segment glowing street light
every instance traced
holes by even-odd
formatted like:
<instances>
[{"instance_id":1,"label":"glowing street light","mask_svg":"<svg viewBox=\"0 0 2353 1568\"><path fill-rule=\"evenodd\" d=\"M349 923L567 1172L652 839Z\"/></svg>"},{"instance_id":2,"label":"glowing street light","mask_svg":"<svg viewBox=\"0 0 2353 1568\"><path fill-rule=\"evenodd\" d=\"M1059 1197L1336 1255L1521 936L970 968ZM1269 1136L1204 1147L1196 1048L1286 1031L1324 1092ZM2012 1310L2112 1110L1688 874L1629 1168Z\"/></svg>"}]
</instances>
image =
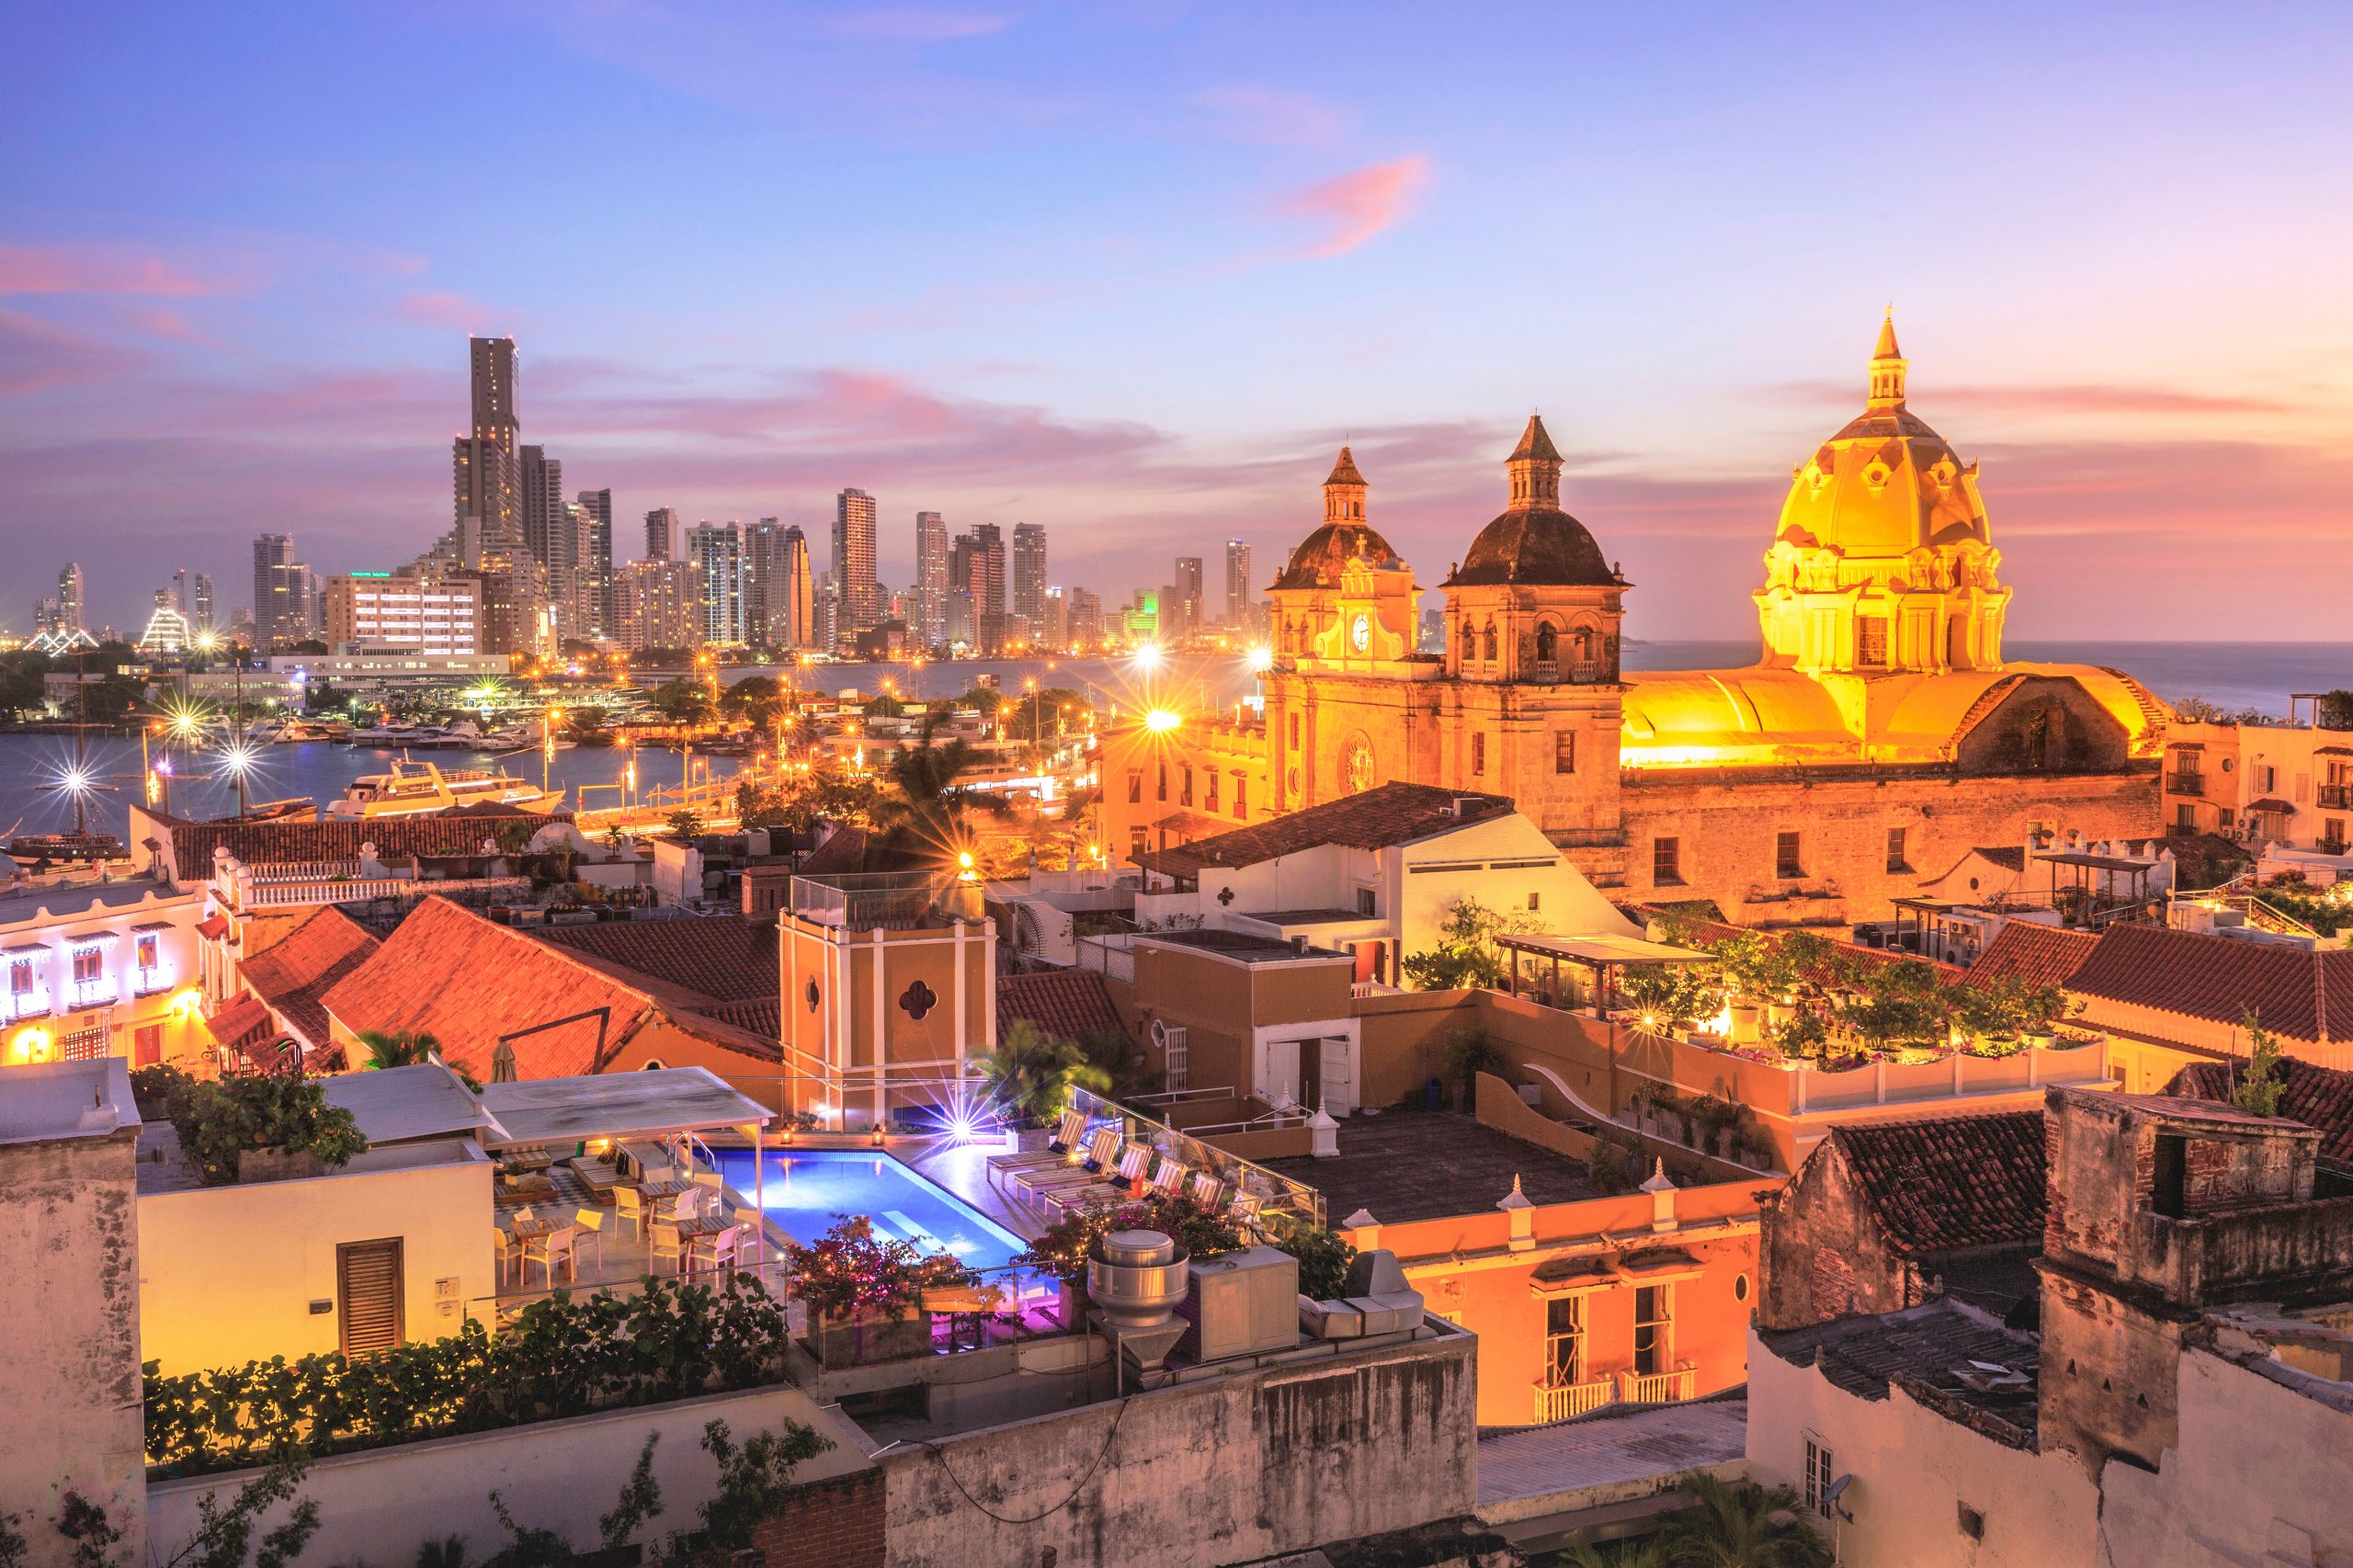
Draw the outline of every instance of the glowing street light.
<instances>
[{"instance_id":1,"label":"glowing street light","mask_svg":"<svg viewBox=\"0 0 2353 1568\"><path fill-rule=\"evenodd\" d=\"M1264 674L1271 670L1274 661L1272 650L1265 644L1253 644L1247 651L1245 657L1246 667L1254 674Z\"/></svg>"},{"instance_id":2,"label":"glowing street light","mask_svg":"<svg viewBox=\"0 0 2353 1568\"><path fill-rule=\"evenodd\" d=\"M1156 670L1163 662L1164 653L1156 642L1147 642L1141 645L1135 650L1134 662L1139 668L1147 671Z\"/></svg>"},{"instance_id":3,"label":"glowing street light","mask_svg":"<svg viewBox=\"0 0 2353 1568\"><path fill-rule=\"evenodd\" d=\"M1147 712L1145 722L1147 730L1155 733L1165 733L1177 729L1181 722L1180 716L1173 710L1155 708Z\"/></svg>"}]
</instances>

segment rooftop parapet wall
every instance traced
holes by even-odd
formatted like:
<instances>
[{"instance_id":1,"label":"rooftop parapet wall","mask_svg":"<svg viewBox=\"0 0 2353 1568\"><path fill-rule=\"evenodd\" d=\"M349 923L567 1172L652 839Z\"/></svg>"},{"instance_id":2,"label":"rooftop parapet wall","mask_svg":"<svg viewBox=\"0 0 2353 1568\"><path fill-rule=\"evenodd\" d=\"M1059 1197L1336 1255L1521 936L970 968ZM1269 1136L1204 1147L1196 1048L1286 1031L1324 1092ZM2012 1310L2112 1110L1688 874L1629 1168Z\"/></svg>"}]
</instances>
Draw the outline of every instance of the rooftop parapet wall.
<instances>
[{"instance_id":1,"label":"rooftop parapet wall","mask_svg":"<svg viewBox=\"0 0 2353 1568\"><path fill-rule=\"evenodd\" d=\"M2353 1198L2338 1198L2183 1220L2145 1213L2137 1216L2139 1235L2129 1278L2155 1289L2170 1302L2203 1306L2259 1298L2325 1300L2353 1290Z\"/></svg>"}]
</instances>

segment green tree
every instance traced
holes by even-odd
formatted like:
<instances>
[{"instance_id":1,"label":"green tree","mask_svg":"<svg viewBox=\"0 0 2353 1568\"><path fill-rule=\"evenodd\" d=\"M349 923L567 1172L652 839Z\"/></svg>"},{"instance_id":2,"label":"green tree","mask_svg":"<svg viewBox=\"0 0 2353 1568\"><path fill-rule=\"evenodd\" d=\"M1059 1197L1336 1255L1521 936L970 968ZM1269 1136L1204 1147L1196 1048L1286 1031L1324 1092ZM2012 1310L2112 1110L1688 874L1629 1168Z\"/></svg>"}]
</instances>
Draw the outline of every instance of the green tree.
<instances>
[{"instance_id":1,"label":"green tree","mask_svg":"<svg viewBox=\"0 0 2353 1568\"><path fill-rule=\"evenodd\" d=\"M2318 727L2332 730L2353 730L2353 689L2338 688L2323 694L2316 699L2315 722Z\"/></svg>"},{"instance_id":2,"label":"green tree","mask_svg":"<svg viewBox=\"0 0 2353 1568\"><path fill-rule=\"evenodd\" d=\"M379 1070L422 1064L440 1048L438 1039L430 1032L365 1030L357 1035L357 1042L365 1049L367 1055L362 1070Z\"/></svg>"},{"instance_id":3,"label":"green tree","mask_svg":"<svg viewBox=\"0 0 2353 1568\"><path fill-rule=\"evenodd\" d=\"M647 701L670 722L688 726L704 724L711 720L713 710L707 682L697 676L682 676L667 681L650 695Z\"/></svg>"},{"instance_id":4,"label":"green tree","mask_svg":"<svg viewBox=\"0 0 2353 1568\"><path fill-rule=\"evenodd\" d=\"M1955 1000L1932 964L1919 959L1902 959L1877 968L1869 977L1864 998L1839 1010L1839 1019L1874 1045L1941 1044L1948 1038Z\"/></svg>"},{"instance_id":5,"label":"green tree","mask_svg":"<svg viewBox=\"0 0 2353 1568\"><path fill-rule=\"evenodd\" d=\"M1561 1568L1676 1568L1665 1542L1654 1535L1644 1539L1601 1545L1579 1542L1565 1549L1556 1560Z\"/></svg>"},{"instance_id":6,"label":"green tree","mask_svg":"<svg viewBox=\"0 0 2353 1568\"><path fill-rule=\"evenodd\" d=\"M1703 1472L1691 1475L1683 1487L1695 1499L1692 1506L1668 1516L1658 1536L1674 1568L1832 1568L1833 1552L1801 1513L1799 1497L1792 1488L1747 1483L1731 1483Z\"/></svg>"},{"instance_id":7,"label":"green tree","mask_svg":"<svg viewBox=\"0 0 2353 1568\"><path fill-rule=\"evenodd\" d=\"M705 1551L737 1552L752 1546L757 1528L781 1510L790 1494L797 1465L831 1449L834 1444L808 1427L787 1420L777 1432L758 1434L737 1447L725 1422L715 1419L705 1427L701 1447L714 1458L720 1473L719 1490L701 1508L703 1527L696 1546Z\"/></svg>"},{"instance_id":8,"label":"green tree","mask_svg":"<svg viewBox=\"0 0 2353 1568\"><path fill-rule=\"evenodd\" d=\"M1467 894L1459 898L1438 929L1437 948L1404 958L1401 967L1404 976L1419 990L1443 990L1500 987L1507 978L1508 967L1496 937L1539 928L1540 922L1531 920L1526 912L1492 910Z\"/></svg>"},{"instance_id":9,"label":"green tree","mask_svg":"<svg viewBox=\"0 0 2353 1568\"><path fill-rule=\"evenodd\" d=\"M2277 1038L2259 1025L2259 1015L2250 1010L2243 1015L2242 1025L2248 1034L2250 1048L2246 1071L2232 1093L2232 1103L2238 1108L2255 1116L2275 1117L2285 1084L2279 1071L2284 1052Z\"/></svg>"},{"instance_id":10,"label":"green tree","mask_svg":"<svg viewBox=\"0 0 2353 1568\"><path fill-rule=\"evenodd\" d=\"M294 1498L306 1467L297 1460L282 1460L243 1486L224 1507L216 1494L208 1494L198 1502L199 1524L195 1535L165 1562L165 1568L246 1568L250 1552L253 1568L283 1568L299 1557L322 1525L318 1505L310 1498ZM263 1535L256 1549L252 1537L262 1514L293 1498L286 1521Z\"/></svg>"},{"instance_id":11,"label":"green tree","mask_svg":"<svg viewBox=\"0 0 2353 1568\"><path fill-rule=\"evenodd\" d=\"M701 813L690 808L682 808L669 813L665 821L673 835L680 838L697 837L704 832L705 823Z\"/></svg>"}]
</instances>

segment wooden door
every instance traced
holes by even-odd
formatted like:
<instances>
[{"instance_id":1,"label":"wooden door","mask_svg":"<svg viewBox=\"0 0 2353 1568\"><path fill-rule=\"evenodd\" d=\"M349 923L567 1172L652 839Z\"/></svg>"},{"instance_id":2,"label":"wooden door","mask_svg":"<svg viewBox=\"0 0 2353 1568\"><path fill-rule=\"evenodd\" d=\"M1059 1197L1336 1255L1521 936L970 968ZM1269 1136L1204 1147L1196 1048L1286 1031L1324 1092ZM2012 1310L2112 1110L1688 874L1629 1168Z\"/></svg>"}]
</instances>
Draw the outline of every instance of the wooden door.
<instances>
[{"instance_id":1,"label":"wooden door","mask_svg":"<svg viewBox=\"0 0 2353 1568\"><path fill-rule=\"evenodd\" d=\"M404 1342L403 1240L393 1238L337 1245L338 1311L341 1351L348 1358L386 1350Z\"/></svg>"}]
</instances>

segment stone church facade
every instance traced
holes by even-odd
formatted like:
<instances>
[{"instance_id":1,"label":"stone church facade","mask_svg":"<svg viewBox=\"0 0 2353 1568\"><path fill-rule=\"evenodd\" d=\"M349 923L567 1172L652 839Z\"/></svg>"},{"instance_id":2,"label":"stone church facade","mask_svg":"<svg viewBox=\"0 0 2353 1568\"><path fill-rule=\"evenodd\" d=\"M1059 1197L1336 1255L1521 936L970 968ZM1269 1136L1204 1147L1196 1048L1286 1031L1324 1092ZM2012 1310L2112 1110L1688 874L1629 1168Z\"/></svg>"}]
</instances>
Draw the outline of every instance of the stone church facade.
<instances>
[{"instance_id":1,"label":"stone church facade","mask_svg":"<svg viewBox=\"0 0 2353 1568\"><path fill-rule=\"evenodd\" d=\"M1797 466L1756 595L1763 653L1754 667L1719 671L1626 672L1620 654L1630 584L1561 499L1562 458L1536 417L1506 461L1507 502L1442 582L1447 651L1437 658L1415 653L1421 588L1370 519L1370 485L1347 448L1324 484L1324 521L1293 552L1272 587L1274 654L1246 795L1262 815L1290 812L1392 779L1509 795L1600 886L1626 903L1710 899L1742 925L1838 926L1870 918L1980 845L2018 843L2029 823L2109 839L2159 832L2157 761L2166 710L2130 676L2100 667L2004 662L2000 638L2011 591L2000 584L1976 472L1905 405L1905 371L1891 323L1873 355L1866 411ZM1107 835L1116 851L1197 837L1191 817L1120 781L1194 766L1183 732L1110 736L1106 750Z\"/></svg>"}]
</instances>

